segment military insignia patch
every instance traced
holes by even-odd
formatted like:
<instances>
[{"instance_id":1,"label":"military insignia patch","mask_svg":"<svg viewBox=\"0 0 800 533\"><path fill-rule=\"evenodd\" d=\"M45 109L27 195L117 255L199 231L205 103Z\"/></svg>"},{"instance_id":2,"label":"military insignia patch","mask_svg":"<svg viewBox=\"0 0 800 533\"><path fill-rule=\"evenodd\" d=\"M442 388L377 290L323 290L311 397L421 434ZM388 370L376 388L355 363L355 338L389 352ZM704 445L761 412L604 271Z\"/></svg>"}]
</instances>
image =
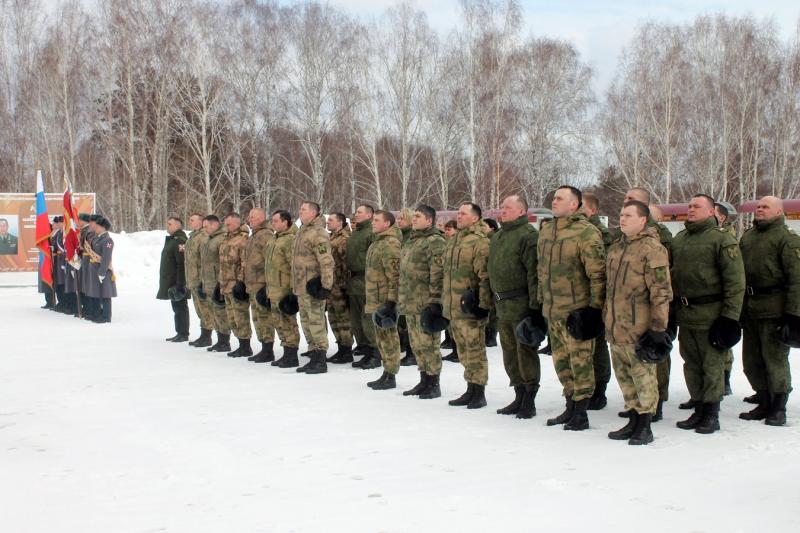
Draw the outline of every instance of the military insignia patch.
<instances>
[{"instance_id":1,"label":"military insignia patch","mask_svg":"<svg viewBox=\"0 0 800 533\"><path fill-rule=\"evenodd\" d=\"M185 246L184 244L179 244L178 249L180 253L184 252Z\"/></svg>"},{"instance_id":2,"label":"military insignia patch","mask_svg":"<svg viewBox=\"0 0 800 533\"><path fill-rule=\"evenodd\" d=\"M322 243L318 245L318 251L320 254L324 254L328 252L327 244L326 243Z\"/></svg>"},{"instance_id":3,"label":"military insignia patch","mask_svg":"<svg viewBox=\"0 0 800 533\"><path fill-rule=\"evenodd\" d=\"M736 259L739 255L739 250L738 246L730 246L726 248L727 253L731 259Z\"/></svg>"},{"instance_id":4,"label":"military insignia patch","mask_svg":"<svg viewBox=\"0 0 800 533\"><path fill-rule=\"evenodd\" d=\"M113 248L113 244L110 242L106 244L106 248L110 249Z\"/></svg>"},{"instance_id":5,"label":"military insignia patch","mask_svg":"<svg viewBox=\"0 0 800 533\"><path fill-rule=\"evenodd\" d=\"M662 283L667 281L668 270L666 266L662 266L654 268L654 277L656 281Z\"/></svg>"}]
</instances>

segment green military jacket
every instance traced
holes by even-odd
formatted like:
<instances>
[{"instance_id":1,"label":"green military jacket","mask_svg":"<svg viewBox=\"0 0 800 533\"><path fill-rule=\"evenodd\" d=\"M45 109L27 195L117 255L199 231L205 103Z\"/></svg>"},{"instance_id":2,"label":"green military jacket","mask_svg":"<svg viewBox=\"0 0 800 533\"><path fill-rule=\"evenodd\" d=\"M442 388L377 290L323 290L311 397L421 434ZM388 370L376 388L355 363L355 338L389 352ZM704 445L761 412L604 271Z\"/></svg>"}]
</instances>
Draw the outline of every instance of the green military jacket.
<instances>
[{"instance_id":1,"label":"green military jacket","mask_svg":"<svg viewBox=\"0 0 800 533\"><path fill-rule=\"evenodd\" d=\"M400 298L399 305L399 313L407 315L413 315L420 314L425 307L432 303L437 303L441 302L443 273L442 265L445 240L440 230L434 226L424 230L412 232L408 241L404 244L401 251L399 289Z\"/></svg>"},{"instance_id":2,"label":"green military jacket","mask_svg":"<svg viewBox=\"0 0 800 533\"><path fill-rule=\"evenodd\" d=\"M247 242L245 253L245 280L247 292L253 295L266 285L266 280L264 266L265 260L264 251L268 243L274 241L274 235L269 221L265 221L257 227L252 228L252 233Z\"/></svg>"},{"instance_id":3,"label":"green military jacket","mask_svg":"<svg viewBox=\"0 0 800 533\"><path fill-rule=\"evenodd\" d=\"M186 285L190 290L194 290L198 288L202 285L202 276L201 249L208 239L207 233L201 229L191 232L184 248L184 258Z\"/></svg>"},{"instance_id":4,"label":"green military jacket","mask_svg":"<svg viewBox=\"0 0 800 533\"><path fill-rule=\"evenodd\" d=\"M366 302L364 309L364 313L372 313L381 305L390 301L398 303L399 277L399 269L402 234L397 226L392 226L382 233L375 234L374 241L367 251L366 262L365 288Z\"/></svg>"},{"instance_id":5,"label":"green military jacket","mask_svg":"<svg viewBox=\"0 0 800 533\"><path fill-rule=\"evenodd\" d=\"M488 310L493 307L493 301L487 267L489 251L489 227L480 219L475 224L460 230L446 242L443 258L443 276L442 299L443 315L450 320L459 319L473 319L461 310L460 300L463 293L470 289L477 290L479 295L479 307Z\"/></svg>"},{"instance_id":6,"label":"green military jacket","mask_svg":"<svg viewBox=\"0 0 800 533\"><path fill-rule=\"evenodd\" d=\"M745 294L742 318L757 319L780 318L783 313L800 316L800 235L793 232L786 226L784 216L768 221L754 221L754 226L745 231L739 244L744 264L747 288Z\"/></svg>"},{"instance_id":7,"label":"green military jacket","mask_svg":"<svg viewBox=\"0 0 800 533\"><path fill-rule=\"evenodd\" d=\"M292 275L292 257L297 227L292 223L287 230L278 233L266 243L264 250L264 263L262 267L264 271L268 298L276 303L285 296L291 293L292 289L291 279Z\"/></svg>"},{"instance_id":8,"label":"green military jacket","mask_svg":"<svg viewBox=\"0 0 800 533\"><path fill-rule=\"evenodd\" d=\"M219 253L219 249L226 236L225 230L221 227L216 231L210 235L201 248L201 263L202 283L203 289L207 294L209 298L219 281L220 260Z\"/></svg>"},{"instance_id":9,"label":"green military jacket","mask_svg":"<svg viewBox=\"0 0 800 533\"><path fill-rule=\"evenodd\" d=\"M608 227L603 224L598 214L587 217L587 220L597 228L601 233L603 243L606 248L610 246L614 239L612 234Z\"/></svg>"},{"instance_id":10,"label":"green military jacket","mask_svg":"<svg viewBox=\"0 0 800 533\"><path fill-rule=\"evenodd\" d=\"M519 321L526 317L529 309L536 309L540 307L537 295L537 250L538 232L529 222L526 214L514 220L503 224L490 240L489 248L488 271L498 319L509 321Z\"/></svg>"},{"instance_id":11,"label":"green military jacket","mask_svg":"<svg viewBox=\"0 0 800 533\"><path fill-rule=\"evenodd\" d=\"M178 286L187 287L185 276L185 245L187 241L187 235L182 229L176 231L173 235L166 235L164 247L161 255L159 288L156 299L169 300L168 291L171 287Z\"/></svg>"},{"instance_id":12,"label":"green military jacket","mask_svg":"<svg viewBox=\"0 0 800 533\"><path fill-rule=\"evenodd\" d=\"M672 243L672 278L674 298L676 303L678 324L682 327L707 330L720 315L739 321L743 301L745 286L744 266L738 244L732 234L717 227L715 217L710 217L703 222L685 222L686 229L677 234ZM718 296L720 300L715 302L683 305L691 299Z\"/></svg>"},{"instance_id":13,"label":"green military jacket","mask_svg":"<svg viewBox=\"0 0 800 533\"><path fill-rule=\"evenodd\" d=\"M606 262L606 296L604 308L604 322L606 329L606 337L611 344L635 344L647 330L665 331L667 326L672 292L669 268L669 259L666 249L661 243L656 228L646 227L642 232L631 238L625 236L614 242L608 250Z\"/></svg>"},{"instance_id":14,"label":"green military jacket","mask_svg":"<svg viewBox=\"0 0 800 533\"><path fill-rule=\"evenodd\" d=\"M242 224L239 229L226 235L219 248L220 267L218 281L219 281L222 294L230 294L238 281L244 281L245 277L245 261L246 247L249 236L249 226Z\"/></svg>"},{"instance_id":15,"label":"green military jacket","mask_svg":"<svg viewBox=\"0 0 800 533\"><path fill-rule=\"evenodd\" d=\"M367 251L373 241L374 237L372 229L372 221L370 220L356 225L347 242L346 261L347 268L350 272L350 276L347 287L347 293L350 295L365 295L365 283L366 257Z\"/></svg>"},{"instance_id":16,"label":"green military jacket","mask_svg":"<svg viewBox=\"0 0 800 533\"><path fill-rule=\"evenodd\" d=\"M335 267L334 270L334 281L332 289L332 293L340 294L346 291L350 275L346 262L347 244L351 234L351 230L346 226L341 229L330 234L331 249Z\"/></svg>"},{"instance_id":17,"label":"green military jacket","mask_svg":"<svg viewBox=\"0 0 800 533\"><path fill-rule=\"evenodd\" d=\"M543 222L539 236L537 249L538 255L538 282L537 295L542 307L542 313L549 320L565 320L571 311L586 307L603 308L605 297L605 264L606 254L600 231L589 222L583 214L577 213L567 217L556 218Z\"/></svg>"},{"instance_id":18,"label":"green military jacket","mask_svg":"<svg viewBox=\"0 0 800 533\"><path fill-rule=\"evenodd\" d=\"M293 293L298 296L307 294L306 284L313 278L320 277L322 287L329 290L333 286L334 262L331 252L329 235L325 227L324 217L319 215L307 224L303 224L297 232L294 243L292 261L292 285Z\"/></svg>"}]
</instances>

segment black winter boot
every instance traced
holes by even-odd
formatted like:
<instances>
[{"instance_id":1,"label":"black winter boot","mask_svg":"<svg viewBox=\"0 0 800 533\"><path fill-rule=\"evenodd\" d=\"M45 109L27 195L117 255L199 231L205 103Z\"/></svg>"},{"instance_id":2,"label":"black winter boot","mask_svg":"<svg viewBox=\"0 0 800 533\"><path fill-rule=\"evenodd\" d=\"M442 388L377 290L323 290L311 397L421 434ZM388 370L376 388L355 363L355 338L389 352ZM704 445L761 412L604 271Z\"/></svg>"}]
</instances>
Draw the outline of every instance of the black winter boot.
<instances>
[{"instance_id":1,"label":"black winter boot","mask_svg":"<svg viewBox=\"0 0 800 533\"><path fill-rule=\"evenodd\" d=\"M224 334L217 332L217 342L212 346L206 349L211 352L227 352L231 350L230 343L230 334Z\"/></svg>"},{"instance_id":2,"label":"black winter boot","mask_svg":"<svg viewBox=\"0 0 800 533\"><path fill-rule=\"evenodd\" d=\"M427 385L425 389L420 393L419 398L422 399L430 399L439 398L441 394L439 379L439 375L435 375L431 376L427 376Z\"/></svg>"},{"instance_id":3,"label":"black winter boot","mask_svg":"<svg viewBox=\"0 0 800 533\"><path fill-rule=\"evenodd\" d=\"M469 404L473 393L473 389L474 385L468 382L466 391L459 397L455 399L448 402L449 406L465 406Z\"/></svg>"},{"instance_id":4,"label":"black winter boot","mask_svg":"<svg viewBox=\"0 0 800 533\"><path fill-rule=\"evenodd\" d=\"M739 414L739 418L745 420L762 420L766 419L770 412L771 402L771 396L768 391L757 391L756 395L758 399L758 404L755 408L748 412L743 412Z\"/></svg>"},{"instance_id":5,"label":"black winter boot","mask_svg":"<svg viewBox=\"0 0 800 533\"><path fill-rule=\"evenodd\" d=\"M280 368L293 368L299 366L298 355L298 347L283 347L283 356L279 359L271 363L272 366L276 366Z\"/></svg>"},{"instance_id":6,"label":"black winter boot","mask_svg":"<svg viewBox=\"0 0 800 533\"><path fill-rule=\"evenodd\" d=\"M314 351L311 355L311 366L307 367L305 373L309 375L316 374L320 374L327 373L326 350L321 349Z\"/></svg>"},{"instance_id":7,"label":"black winter boot","mask_svg":"<svg viewBox=\"0 0 800 533\"><path fill-rule=\"evenodd\" d=\"M378 348L370 348L370 353L363 358L359 363L359 368L367 370L376 368L380 368L382 366L381 357Z\"/></svg>"},{"instance_id":8,"label":"black winter boot","mask_svg":"<svg viewBox=\"0 0 800 533\"><path fill-rule=\"evenodd\" d=\"M595 386L594 392L592 396L589 400L588 406L588 410L600 410L607 406L607 398L605 394L608 382L597 382Z\"/></svg>"},{"instance_id":9,"label":"black winter boot","mask_svg":"<svg viewBox=\"0 0 800 533\"><path fill-rule=\"evenodd\" d=\"M481 408L486 406L487 404L485 396L485 386L481 385L473 384L473 391L466 409L476 409Z\"/></svg>"},{"instance_id":10,"label":"black winter boot","mask_svg":"<svg viewBox=\"0 0 800 533\"><path fill-rule=\"evenodd\" d=\"M631 438L637 426L640 415L634 410L629 410L629 420L627 424L618 430L609 432L607 437L612 440L627 440Z\"/></svg>"},{"instance_id":11,"label":"black winter boot","mask_svg":"<svg viewBox=\"0 0 800 533\"><path fill-rule=\"evenodd\" d=\"M659 421L663 419L663 405L664 401L659 399L657 405L656 412L651 417L651 422L655 422Z\"/></svg>"},{"instance_id":12,"label":"black winter boot","mask_svg":"<svg viewBox=\"0 0 800 533\"><path fill-rule=\"evenodd\" d=\"M413 387L413 388L403 392L403 396L417 396L421 394L427 387L428 381L428 377L426 373L420 371L420 380L418 384Z\"/></svg>"},{"instance_id":13,"label":"black winter boot","mask_svg":"<svg viewBox=\"0 0 800 533\"><path fill-rule=\"evenodd\" d=\"M459 362L458 351L454 344L453 349L453 351L449 354L446 356L442 356L442 361L457 362Z\"/></svg>"},{"instance_id":14,"label":"black winter boot","mask_svg":"<svg viewBox=\"0 0 800 533\"><path fill-rule=\"evenodd\" d=\"M239 347L235 351L228 353L228 357L248 357L252 355L252 351L250 343L250 338L246 339L239 339Z\"/></svg>"},{"instance_id":15,"label":"black winter boot","mask_svg":"<svg viewBox=\"0 0 800 533\"><path fill-rule=\"evenodd\" d=\"M759 399L758 392L754 394L743 398L743 401L747 403L753 404L757 404L759 403Z\"/></svg>"},{"instance_id":16,"label":"black winter boot","mask_svg":"<svg viewBox=\"0 0 800 533\"><path fill-rule=\"evenodd\" d=\"M400 366L417 366L417 361L414 353L410 346L406 349L406 354L400 361Z\"/></svg>"},{"instance_id":17,"label":"black winter boot","mask_svg":"<svg viewBox=\"0 0 800 533\"><path fill-rule=\"evenodd\" d=\"M522 401L523 396L525 392L525 387L521 385L517 385L519 386L514 386L515 398L511 403L504 407L496 410L497 414L506 415L516 415L519 411Z\"/></svg>"},{"instance_id":18,"label":"black winter boot","mask_svg":"<svg viewBox=\"0 0 800 533\"><path fill-rule=\"evenodd\" d=\"M679 404L679 409L683 410L696 409L698 405L702 404L702 402L697 401L690 399L689 400L683 403Z\"/></svg>"},{"instance_id":19,"label":"black winter boot","mask_svg":"<svg viewBox=\"0 0 800 533\"><path fill-rule=\"evenodd\" d=\"M704 403L697 401L699 402L695 402L694 413L686 420L677 422L676 425L678 428L688 430L695 429L700 423L703 418L704 408Z\"/></svg>"},{"instance_id":20,"label":"black winter boot","mask_svg":"<svg viewBox=\"0 0 800 533\"><path fill-rule=\"evenodd\" d=\"M634 430L633 434L628 442L629 445L645 445L653 442L653 436L651 428L652 415L649 413L638 415L637 425Z\"/></svg>"},{"instance_id":21,"label":"black winter boot","mask_svg":"<svg viewBox=\"0 0 800 533\"><path fill-rule=\"evenodd\" d=\"M378 380L368 383L368 386L375 390L385 390L392 389L396 387L396 382L395 375L388 372L384 371L382 375Z\"/></svg>"},{"instance_id":22,"label":"black winter boot","mask_svg":"<svg viewBox=\"0 0 800 533\"><path fill-rule=\"evenodd\" d=\"M725 372L724 370L724 394L725 396L732 395L732 391L730 383L731 372L730 370L726 370Z\"/></svg>"},{"instance_id":23,"label":"black winter boot","mask_svg":"<svg viewBox=\"0 0 800 533\"><path fill-rule=\"evenodd\" d=\"M631 409L631 410L618 411L618 417L623 418L630 418L630 414L634 411Z\"/></svg>"},{"instance_id":24,"label":"black winter boot","mask_svg":"<svg viewBox=\"0 0 800 533\"><path fill-rule=\"evenodd\" d=\"M564 424L570 420L572 416L574 409L574 402L571 398L567 398L564 412L554 418L547 420L546 425L549 426Z\"/></svg>"},{"instance_id":25,"label":"black winter boot","mask_svg":"<svg viewBox=\"0 0 800 533\"><path fill-rule=\"evenodd\" d=\"M497 347L497 330L487 325L485 329L485 347Z\"/></svg>"},{"instance_id":26,"label":"black winter boot","mask_svg":"<svg viewBox=\"0 0 800 533\"><path fill-rule=\"evenodd\" d=\"M193 341L189 342L189 345L200 348L201 347L206 347L211 346L212 343L211 330L207 329L201 328L201 333L199 337Z\"/></svg>"},{"instance_id":27,"label":"black winter boot","mask_svg":"<svg viewBox=\"0 0 800 533\"><path fill-rule=\"evenodd\" d=\"M552 349L550 344L548 343L546 346L541 349L540 349L538 353L544 355L552 355Z\"/></svg>"},{"instance_id":28,"label":"black winter boot","mask_svg":"<svg viewBox=\"0 0 800 533\"><path fill-rule=\"evenodd\" d=\"M165 341L170 342L184 342L188 339L188 335L185 335L181 333L176 333L173 337L167 338L166 337Z\"/></svg>"},{"instance_id":29,"label":"black winter boot","mask_svg":"<svg viewBox=\"0 0 800 533\"><path fill-rule=\"evenodd\" d=\"M450 335L449 330L445 330L445 337L443 341L441 342L440 347L442 349L453 349L455 348L455 344L451 336Z\"/></svg>"},{"instance_id":30,"label":"black winter boot","mask_svg":"<svg viewBox=\"0 0 800 533\"><path fill-rule=\"evenodd\" d=\"M272 362L275 360L274 349L273 350L274 342L268 342L266 343L262 342L262 347L261 352L247 359L255 363L261 363Z\"/></svg>"},{"instance_id":31,"label":"black winter boot","mask_svg":"<svg viewBox=\"0 0 800 533\"><path fill-rule=\"evenodd\" d=\"M589 423L587 411L589 402L589 398L584 399L576 402L574 402L574 409L573 414L570 420L566 422L563 428L564 430L577 431L581 431L589 428Z\"/></svg>"},{"instance_id":32,"label":"black winter boot","mask_svg":"<svg viewBox=\"0 0 800 533\"><path fill-rule=\"evenodd\" d=\"M342 364L351 363L353 360L353 352L351 347L340 344L337 344L338 348L337 352L333 355L327 359L327 362L335 364Z\"/></svg>"},{"instance_id":33,"label":"black winter boot","mask_svg":"<svg viewBox=\"0 0 800 533\"><path fill-rule=\"evenodd\" d=\"M538 385L533 384L531 385L526 385L521 404L516 416L519 419L529 419L536 416L535 398L539 388Z\"/></svg>"},{"instance_id":34,"label":"black winter boot","mask_svg":"<svg viewBox=\"0 0 800 533\"><path fill-rule=\"evenodd\" d=\"M772 426L782 426L786 424L786 406L788 399L788 393L780 393L772 395L770 411L765 421L766 424Z\"/></svg>"},{"instance_id":35,"label":"black winter boot","mask_svg":"<svg viewBox=\"0 0 800 533\"><path fill-rule=\"evenodd\" d=\"M695 432L702 434L710 434L720 429L719 418L719 412L720 402L711 402L709 403L704 403L704 412L702 420L695 428Z\"/></svg>"}]
</instances>

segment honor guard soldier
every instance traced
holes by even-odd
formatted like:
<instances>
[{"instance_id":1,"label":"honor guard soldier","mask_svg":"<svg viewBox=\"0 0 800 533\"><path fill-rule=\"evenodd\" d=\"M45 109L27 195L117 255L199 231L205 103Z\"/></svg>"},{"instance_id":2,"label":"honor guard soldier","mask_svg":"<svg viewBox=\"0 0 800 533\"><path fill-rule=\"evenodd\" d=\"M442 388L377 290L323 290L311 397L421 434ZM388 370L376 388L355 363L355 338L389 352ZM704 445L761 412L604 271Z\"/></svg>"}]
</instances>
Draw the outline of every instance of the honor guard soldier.
<instances>
[{"instance_id":1,"label":"honor guard soldier","mask_svg":"<svg viewBox=\"0 0 800 533\"><path fill-rule=\"evenodd\" d=\"M112 313L111 299L117 296L116 286L112 263L114 244L109 232L112 224L104 217L97 215L91 223L93 232L95 236L91 243L89 250L90 257L87 293L95 302L95 313L91 320L97 323L106 323L111 321Z\"/></svg>"}]
</instances>

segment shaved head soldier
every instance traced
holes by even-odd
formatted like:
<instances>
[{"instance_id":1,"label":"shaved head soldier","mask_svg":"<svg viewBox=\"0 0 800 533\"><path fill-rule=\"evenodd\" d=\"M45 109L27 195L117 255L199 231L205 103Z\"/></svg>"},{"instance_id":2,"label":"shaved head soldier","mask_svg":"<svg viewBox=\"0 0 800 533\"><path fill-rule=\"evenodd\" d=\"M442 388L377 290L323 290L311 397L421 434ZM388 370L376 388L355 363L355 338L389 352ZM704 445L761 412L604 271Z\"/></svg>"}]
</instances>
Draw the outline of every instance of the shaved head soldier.
<instances>
[{"instance_id":1,"label":"shaved head soldier","mask_svg":"<svg viewBox=\"0 0 800 533\"><path fill-rule=\"evenodd\" d=\"M209 295L202 289L202 271L201 252L202 248L208 240L208 235L204 229L204 216L199 213L192 213L188 220L188 226L191 231L184 248L184 257L186 286L190 292L195 311L200 321L201 333L199 337L188 344L197 347L207 347L212 345L211 334L214 327L214 322Z\"/></svg>"},{"instance_id":2,"label":"shaved head soldier","mask_svg":"<svg viewBox=\"0 0 800 533\"><path fill-rule=\"evenodd\" d=\"M239 341L239 345L237 349L228 353L228 357L248 357L253 355L250 342L252 332L250 318L249 296L246 291L245 276L245 269L246 249L249 236L249 227L242 223L240 215L236 213L231 213L224 218L224 225L226 232L226 236L219 248L220 265L219 278L221 293L225 300L225 306L233 332Z\"/></svg>"}]
</instances>

